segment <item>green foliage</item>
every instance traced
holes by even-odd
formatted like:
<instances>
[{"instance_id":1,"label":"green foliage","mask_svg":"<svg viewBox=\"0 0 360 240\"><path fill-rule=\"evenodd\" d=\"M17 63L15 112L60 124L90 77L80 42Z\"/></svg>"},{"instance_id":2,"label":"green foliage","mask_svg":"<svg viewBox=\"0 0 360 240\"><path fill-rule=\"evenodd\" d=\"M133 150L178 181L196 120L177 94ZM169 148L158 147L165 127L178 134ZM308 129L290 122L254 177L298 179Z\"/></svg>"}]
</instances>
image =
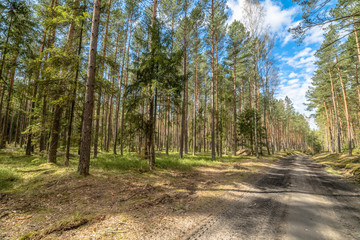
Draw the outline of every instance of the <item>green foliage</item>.
<instances>
[{"instance_id":1,"label":"green foliage","mask_svg":"<svg viewBox=\"0 0 360 240\"><path fill-rule=\"evenodd\" d=\"M307 143L310 148L311 152L314 154L316 154L322 151L322 144L318 136L318 132L314 131L310 131L306 139Z\"/></svg>"},{"instance_id":2,"label":"green foliage","mask_svg":"<svg viewBox=\"0 0 360 240\"><path fill-rule=\"evenodd\" d=\"M247 148L251 148L255 140L255 135L254 137L255 129L255 122L256 120L257 129L257 133L258 141L261 142L263 141L261 140L266 138L265 128L261 125L261 119L260 114L255 111L257 110L251 109L245 109L238 117L238 135L247 142ZM256 119L255 121L255 117L256 115Z\"/></svg>"}]
</instances>

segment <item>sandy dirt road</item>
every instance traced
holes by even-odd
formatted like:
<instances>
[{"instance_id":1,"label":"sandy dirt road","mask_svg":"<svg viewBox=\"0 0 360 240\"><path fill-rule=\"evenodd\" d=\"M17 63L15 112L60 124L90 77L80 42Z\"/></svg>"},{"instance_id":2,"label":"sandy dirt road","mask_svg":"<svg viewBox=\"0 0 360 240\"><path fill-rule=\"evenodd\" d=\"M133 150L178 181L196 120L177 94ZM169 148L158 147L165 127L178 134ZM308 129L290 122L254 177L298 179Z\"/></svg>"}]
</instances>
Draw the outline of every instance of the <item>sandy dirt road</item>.
<instances>
[{"instance_id":1,"label":"sandy dirt road","mask_svg":"<svg viewBox=\"0 0 360 240\"><path fill-rule=\"evenodd\" d=\"M254 183L250 183L247 191L233 189L234 201L228 203L222 211L214 215L187 234L183 239L202 239L206 240L215 239L304 239L308 240L315 239L360 239L360 191L358 187L341 179L336 176L326 173L323 166L316 164L306 156L292 156L282 160L259 180Z\"/></svg>"}]
</instances>

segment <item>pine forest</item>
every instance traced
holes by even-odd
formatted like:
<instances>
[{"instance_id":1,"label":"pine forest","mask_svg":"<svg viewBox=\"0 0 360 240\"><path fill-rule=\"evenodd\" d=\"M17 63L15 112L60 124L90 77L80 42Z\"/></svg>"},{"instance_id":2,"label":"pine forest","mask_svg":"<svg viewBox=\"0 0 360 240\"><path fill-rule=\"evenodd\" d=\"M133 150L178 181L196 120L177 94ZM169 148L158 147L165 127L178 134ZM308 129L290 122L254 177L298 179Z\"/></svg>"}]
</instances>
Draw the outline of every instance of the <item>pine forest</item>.
<instances>
[{"instance_id":1,"label":"pine forest","mask_svg":"<svg viewBox=\"0 0 360 240\"><path fill-rule=\"evenodd\" d=\"M360 0L192 0L0 0L0 223L0 239L183 239L257 239L276 239L272 225L261 220L268 217L268 209L276 209L275 219L283 219L290 227L285 234L292 232L291 211L281 216L283 201L278 199L283 194L293 194L290 198L298 201L296 193L316 192L316 185L326 177L321 177L311 190L301 188L300 179L314 176L325 167L331 174L335 172L360 183ZM214 220L219 212L237 217L199 225L211 212ZM247 206L227 193L249 186L235 193L250 201ZM307 205L309 220L317 207L313 198ZM253 233L246 232L247 227L240 221L256 221ZM342 239L327 230L319 239ZM221 229L212 232L196 230L213 224ZM262 194L261 199L273 199L267 204L245 194ZM318 45L310 41L309 34L318 37ZM360 232L354 232L349 239L360 238ZM310 239L304 234L298 235L293 239ZM360 213L359 205L353 207L353 214ZM224 227L230 222L243 227ZM309 67L305 70L299 70L302 63ZM294 226L302 227L300 219ZM319 232L312 223L314 234ZM360 224L354 220L353 229ZM358 195L352 199L360 203ZM327 192L334 191L327 185ZM282 14L290 19L287 23Z\"/></svg>"}]
</instances>

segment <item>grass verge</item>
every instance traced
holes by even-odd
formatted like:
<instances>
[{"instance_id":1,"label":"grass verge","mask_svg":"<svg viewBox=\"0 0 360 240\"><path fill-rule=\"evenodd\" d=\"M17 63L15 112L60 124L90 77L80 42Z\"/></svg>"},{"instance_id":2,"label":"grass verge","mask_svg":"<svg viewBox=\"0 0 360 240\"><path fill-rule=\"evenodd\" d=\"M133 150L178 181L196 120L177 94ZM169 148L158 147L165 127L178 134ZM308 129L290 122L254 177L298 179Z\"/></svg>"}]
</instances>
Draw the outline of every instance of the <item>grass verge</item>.
<instances>
[{"instance_id":1,"label":"grass verge","mask_svg":"<svg viewBox=\"0 0 360 240\"><path fill-rule=\"evenodd\" d=\"M360 155L357 154L352 156L348 156L348 154L338 154L322 153L316 155L312 157L315 162L322 164L326 166L328 171L334 173L339 174L346 177L356 181L356 182L360 183Z\"/></svg>"}]
</instances>

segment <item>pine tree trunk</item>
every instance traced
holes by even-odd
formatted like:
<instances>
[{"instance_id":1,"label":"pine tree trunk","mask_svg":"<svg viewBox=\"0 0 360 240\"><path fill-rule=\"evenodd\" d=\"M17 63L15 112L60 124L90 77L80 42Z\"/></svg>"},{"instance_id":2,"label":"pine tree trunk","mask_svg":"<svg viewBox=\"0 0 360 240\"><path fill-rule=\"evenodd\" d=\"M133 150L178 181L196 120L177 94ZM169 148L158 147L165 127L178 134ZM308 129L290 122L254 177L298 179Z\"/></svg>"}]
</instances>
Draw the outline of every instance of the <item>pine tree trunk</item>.
<instances>
[{"instance_id":1,"label":"pine tree trunk","mask_svg":"<svg viewBox=\"0 0 360 240\"><path fill-rule=\"evenodd\" d=\"M203 131L203 151L206 152L207 152L207 144L206 140L207 130L207 112L206 114L207 106L207 77L206 72L205 70L204 78L205 82L204 83L204 112L203 116L204 120L203 127L204 128Z\"/></svg>"},{"instance_id":2,"label":"pine tree trunk","mask_svg":"<svg viewBox=\"0 0 360 240\"><path fill-rule=\"evenodd\" d=\"M10 104L11 102L13 89L15 74L16 67L14 65L11 70L10 77L10 79L8 87L8 94L6 102L5 114L3 122L2 132L1 137L0 148L4 148L6 146L6 142L8 137L9 130L8 132L8 120L10 112ZM13 64L15 65L17 61L17 55L16 55L13 60Z\"/></svg>"},{"instance_id":3,"label":"pine tree trunk","mask_svg":"<svg viewBox=\"0 0 360 240\"><path fill-rule=\"evenodd\" d=\"M121 68L121 72L119 88L119 92L116 105L115 124L115 132L114 137L113 152L114 154L118 154L117 153L116 149L117 145L119 120L120 106L120 101L122 96L121 92L122 92L123 83L124 71L125 61L127 45L127 41L128 33L130 26L130 21L131 15L128 19L126 33L123 49L122 61Z\"/></svg>"},{"instance_id":4,"label":"pine tree trunk","mask_svg":"<svg viewBox=\"0 0 360 240\"><path fill-rule=\"evenodd\" d=\"M351 118L348 104L347 99L347 95L345 85L344 85L340 69L338 61L337 55L335 55L336 59L338 73L339 75L340 81L342 88L344 104L345 115L347 123L348 133L348 140L349 152L349 156L352 156L352 146L351 127L350 118Z\"/></svg>"},{"instance_id":5,"label":"pine tree trunk","mask_svg":"<svg viewBox=\"0 0 360 240\"><path fill-rule=\"evenodd\" d=\"M98 152L99 130L100 128L100 112L101 108L102 90L100 86L99 89L97 102L96 121L95 131L94 142L94 156L96 159ZM111 0L109 0L108 4L108 8L106 21L104 37L103 44L103 49L102 56L105 60L107 48L107 43L109 24L110 16L111 10L110 12L111 4ZM105 61L103 60L101 63L100 74L102 79L104 73L104 69Z\"/></svg>"},{"instance_id":6,"label":"pine tree trunk","mask_svg":"<svg viewBox=\"0 0 360 240\"><path fill-rule=\"evenodd\" d=\"M339 120L337 109L337 105L336 103L334 87L331 72L330 68L329 70L329 74L331 86L332 97L334 108L334 112L336 120L337 130L337 139L338 145L337 143L338 149L338 153L341 153L340 133Z\"/></svg>"},{"instance_id":7,"label":"pine tree trunk","mask_svg":"<svg viewBox=\"0 0 360 240\"><path fill-rule=\"evenodd\" d=\"M74 85L74 87L72 95L72 99L71 103L70 114L68 125L68 130L66 146L65 162L65 166L69 166L70 153L71 139L72 131L72 127L74 115L75 106L77 89L78 80L80 68L80 63L78 63L76 70ZM83 28L84 22L82 22L82 26L81 26L79 42L78 47L78 56L82 55L81 54L82 48Z\"/></svg>"},{"instance_id":8,"label":"pine tree trunk","mask_svg":"<svg viewBox=\"0 0 360 240\"><path fill-rule=\"evenodd\" d=\"M122 104L121 122L120 125L120 151L121 157L123 154L123 143L124 127L125 109L125 104L127 99L127 95L128 77L129 59L129 54L131 42L132 28L132 19L130 19L130 25L129 36L126 54L127 54L126 60L125 77L124 90Z\"/></svg>"},{"instance_id":9,"label":"pine tree trunk","mask_svg":"<svg viewBox=\"0 0 360 240\"><path fill-rule=\"evenodd\" d=\"M56 104L55 107L53 117L52 125L51 130L52 130L51 137L48 154L48 160L46 160L50 163L56 163L56 158L58 145L60 132L61 131L60 126L60 121L63 109L63 108L60 104Z\"/></svg>"},{"instance_id":10,"label":"pine tree trunk","mask_svg":"<svg viewBox=\"0 0 360 240\"><path fill-rule=\"evenodd\" d=\"M212 71L211 75L212 81L211 87L212 95L212 103L211 122L211 130L212 138L211 142L212 152L212 160L215 160L216 156L215 149L215 67L214 60L215 62L214 55L214 50L215 46L214 37L215 32L214 25L214 0L212 0L211 5L211 63Z\"/></svg>"},{"instance_id":11,"label":"pine tree trunk","mask_svg":"<svg viewBox=\"0 0 360 240\"><path fill-rule=\"evenodd\" d=\"M92 23L90 43L89 56L89 61L88 65L86 87L84 109L84 118L83 122L82 131L79 164L78 169L78 173L82 175L88 175L89 173L90 155L91 137L93 117L94 99L95 76L96 62L96 54L97 50L98 34L100 18L100 12L101 0L94 0L93 17Z\"/></svg>"},{"instance_id":12,"label":"pine tree trunk","mask_svg":"<svg viewBox=\"0 0 360 240\"><path fill-rule=\"evenodd\" d=\"M9 134L8 143L9 144L11 144L13 140L13 136L14 124L14 120L16 113L15 115L15 111L12 111L10 122ZM13 109L15 109L15 106L10 107Z\"/></svg>"},{"instance_id":13,"label":"pine tree trunk","mask_svg":"<svg viewBox=\"0 0 360 240\"><path fill-rule=\"evenodd\" d=\"M114 94L116 73L115 73L116 71L114 67L112 70L112 84L110 100L110 107L108 119L108 129L107 140L106 151L108 152L110 147L110 143L111 139L112 131L113 105ZM119 46L120 35L120 31L119 31L116 38L116 47L114 56L115 60L115 67L117 64L117 58Z\"/></svg>"},{"instance_id":14,"label":"pine tree trunk","mask_svg":"<svg viewBox=\"0 0 360 240\"><path fill-rule=\"evenodd\" d=\"M356 64L355 76L356 82L356 87L358 102L357 100L358 104L358 109L359 107L358 111L359 125L360 123L360 88L359 81L358 68L358 64Z\"/></svg>"},{"instance_id":15,"label":"pine tree trunk","mask_svg":"<svg viewBox=\"0 0 360 240\"><path fill-rule=\"evenodd\" d=\"M325 99L323 96L323 102L325 110L327 120L329 133L331 149L332 154L334 152L333 145L332 132L331 127L330 120L328 112L325 101Z\"/></svg>"},{"instance_id":16,"label":"pine tree trunk","mask_svg":"<svg viewBox=\"0 0 360 240\"><path fill-rule=\"evenodd\" d=\"M221 155L220 151L220 145L219 141L220 141L219 122L219 110L218 106L219 104L219 100L218 77L218 40L216 32L215 35L215 81L216 93L215 112L215 130L216 152L219 157Z\"/></svg>"},{"instance_id":17,"label":"pine tree trunk","mask_svg":"<svg viewBox=\"0 0 360 240\"><path fill-rule=\"evenodd\" d=\"M31 106L30 114L32 114L34 110L36 102L37 92L37 80L39 77L41 69L41 64L39 64L38 68L35 74L34 78L33 95L32 93L33 100ZM30 127L28 135L26 150L26 155L31 155L32 143L32 131L31 127ZM45 47L47 30L45 29L43 34L42 43L40 47L39 55L41 58L41 54L43 53ZM41 150L41 143L40 145L40 152ZM33 119L33 116L30 117ZM31 120L30 123L31 125Z\"/></svg>"},{"instance_id":18,"label":"pine tree trunk","mask_svg":"<svg viewBox=\"0 0 360 240\"><path fill-rule=\"evenodd\" d=\"M237 111L236 96L236 92L237 88L236 84L237 76L236 72L237 58L235 54L234 61L233 77L234 79L233 85L234 83L233 100L233 155L236 156L237 146Z\"/></svg>"},{"instance_id":19,"label":"pine tree trunk","mask_svg":"<svg viewBox=\"0 0 360 240\"><path fill-rule=\"evenodd\" d=\"M187 149L187 144L185 135L187 134L186 129L186 116L187 110L186 112L187 104L187 81L188 83L187 74L187 0L185 0L184 5L184 10L185 14L184 21L184 33L183 37L184 41L184 69L183 67L185 81L184 82L184 86L185 86L183 94L183 98L181 116L182 114L181 121L181 125L180 146L180 150L179 154L180 158L183 158L184 146L185 144L185 153L187 152L186 147Z\"/></svg>"},{"instance_id":20,"label":"pine tree trunk","mask_svg":"<svg viewBox=\"0 0 360 240\"><path fill-rule=\"evenodd\" d=\"M197 115L197 94L198 76L198 62L197 43L195 46L195 74L194 99L194 108L193 127L193 155L195 155L196 151L196 135L197 125L196 121ZM195 26L195 34L197 35L197 26ZM195 40L197 40L197 36L196 36Z\"/></svg>"}]
</instances>

